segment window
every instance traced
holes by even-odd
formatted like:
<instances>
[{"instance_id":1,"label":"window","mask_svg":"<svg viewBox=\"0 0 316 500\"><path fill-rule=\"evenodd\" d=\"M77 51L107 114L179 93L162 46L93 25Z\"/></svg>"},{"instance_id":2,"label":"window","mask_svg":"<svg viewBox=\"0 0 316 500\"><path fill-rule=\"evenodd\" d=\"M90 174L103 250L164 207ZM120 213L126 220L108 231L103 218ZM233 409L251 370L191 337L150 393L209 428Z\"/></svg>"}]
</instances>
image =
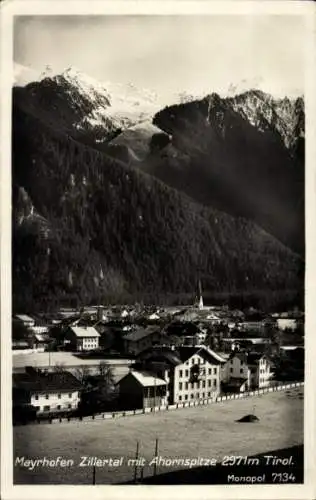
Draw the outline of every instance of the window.
<instances>
[{"instance_id":1,"label":"window","mask_svg":"<svg viewBox=\"0 0 316 500\"><path fill-rule=\"evenodd\" d=\"M242 365L243 367L243 363L244 364L242 360L240 362L241 367Z\"/></svg>"},{"instance_id":2,"label":"window","mask_svg":"<svg viewBox=\"0 0 316 500\"><path fill-rule=\"evenodd\" d=\"M204 380L202 383L202 387L205 388L205 384L206 385Z\"/></svg>"},{"instance_id":3,"label":"window","mask_svg":"<svg viewBox=\"0 0 316 500\"><path fill-rule=\"evenodd\" d=\"M47 393L45 396L46 399L49 399L49 395Z\"/></svg>"},{"instance_id":4,"label":"window","mask_svg":"<svg viewBox=\"0 0 316 500\"><path fill-rule=\"evenodd\" d=\"M70 404L68 404L68 409L71 409L72 407L72 405Z\"/></svg>"},{"instance_id":5,"label":"window","mask_svg":"<svg viewBox=\"0 0 316 500\"><path fill-rule=\"evenodd\" d=\"M182 396L181 395L178 397L179 401L183 400L182 399Z\"/></svg>"},{"instance_id":6,"label":"window","mask_svg":"<svg viewBox=\"0 0 316 500\"><path fill-rule=\"evenodd\" d=\"M183 385L181 381L179 384L179 390L182 390L182 385Z\"/></svg>"},{"instance_id":7,"label":"window","mask_svg":"<svg viewBox=\"0 0 316 500\"><path fill-rule=\"evenodd\" d=\"M216 389L217 385L217 381L215 378L213 381L213 385Z\"/></svg>"},{"instance_id":8,"label":"window","mask_svg":"<svg viewBox=\"0 0 316 500\"><path fill-rule=\"evenodd\" d=\"M214 375L218 374L217 373L217 368L215 366L214 371Z\"/></svg>"},{"instance_id":9,"label":"window","mask_svg":"<svg viewBox=\"0 0 316 500\"><path fill-rule=\"evenodd\" d=\"M205 397L205 393L203 391L202 396L203 400Z\"/></svg>"},{"instance_id":10,"label":"window","mask_svg":"<svg viewBox=\"0 0 316 500\"><path fill-rule=\"evenodd\" d=\"M179 376L181 379L183 375L183 371L181 369L179 372Z\"/></svg>"},{"instance_id":11,"label":"window","mask_svg":"<svg viewBox=\"0 0 316 500\"><path fill-rule=\"evenodd\" d=\"M230 368L230 373L233 373L233 368Z\"/></svg>"},{"instance_id":12,"label":"window","mask_svg":"<svg viewBox=\"0 0 316 500\"><path fill-rule=\"evenodd\" d=\"M195 398L194 397L194 394L192 392L191 394L191 399Z\"/></svg>"},{"instance_id":13,"label":"window","mask_svg":"<svg viewBox=\"0 0 316 500\"><path fill-rule=\"evenodd\" d=\"M185 384L185 390L188 390L189 385L187 381Z\"/></svg>"},{"instance_id":14,"label":"window","mask_svg":"<svg viewBox=\"0 0 316 500\"><path fill-rule=\"evenodd\" d=\"M69 393L68 396L70 398L72 398L72 393Z\"/></svg>"},{"instance_id":15,"label":"window","mask_svg":"<svg viewBox=\"0 0 316 500\"><path fill-rule=\"evenodd\" d=\"M211 375L212 374L212 370L210 367L208 370L208 374Z\"/></svg>"},{"instance_id":16,"label":"window","mask_svg":"<svg viewBox=\"0 0 316 500\"><path fill-rule=\"evenodd\" d=\"M57 405L57 410L60 410L61 409L61 405Z\"/></svg>"},{"instance_id":17,"label":"window","mask_svg":"<svg viewBox=\"0 0 316 500\"><path fill-rule=\"evenodd\" d=\"M189 375L189 370L185 370L185 377L188 377Z\"/></svg>"},{"instance_id":18,"label":"window","mask_svg":"<svg viewBox=\"0 0 316 500\"><path fill-rule=\"evenodd\" d=\"M61 399L61 394L58 394L58 399Z\"/></svg>"},{"instance_id":19,"label":"window","mask_svg":"<svg viewBox=\"0 0 316 500\"><path fill-rule=\"evenodd\" d=\"M240 369L240 374L244 373L243 372L243 369Z\"/></svg>"},{"instance_id":20,"label":"window","mask_svg":"<svg viewBox=\"0 0 316 500\"><path fill-rule=\"evenodd\" d=\"M199 399L200 398L200 394L198 392L197 394L197 398Z\"/></svg>"},{"instance_id":21,"label":"window","mask_svg":"<svg viewBox=\"0 0 316 500\"><path fill-rule=\"evenodd\" d=\"M186 401L188 399L188 395L186 395L184 397Z\"/></svg>"},{"instance_id":22,"label":"window","mask_svg":"<svg viewBox=\"0 0 316 500\"><path fill-rule=\"evenodd\" d=\"M45 410L43 411L49 411L50 410L50 406L49 405L45 405L43 409Z\"/></svg>"},{"instance_id":23,"label":"window","mask_svg":"<svg viewBox=\"0 0 316 500\"><path fill-rule=\"evenodd\" d=\"M38 395L35 395L35 400L38 400Z\"/></svg>"}]
</instances>

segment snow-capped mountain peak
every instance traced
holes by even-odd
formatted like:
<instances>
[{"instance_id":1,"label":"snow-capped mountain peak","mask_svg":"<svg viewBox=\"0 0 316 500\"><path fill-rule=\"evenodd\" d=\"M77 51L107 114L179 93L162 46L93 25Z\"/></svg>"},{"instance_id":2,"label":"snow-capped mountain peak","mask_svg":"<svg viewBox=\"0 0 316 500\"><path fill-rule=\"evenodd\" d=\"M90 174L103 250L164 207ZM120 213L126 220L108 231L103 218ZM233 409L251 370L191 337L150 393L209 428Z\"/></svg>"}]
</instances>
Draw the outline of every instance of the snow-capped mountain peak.
<instances>
[{"instance_id":1,"label":"snow-capped mountain peak","mask_svg":"<svg viewBox=\"0 0 316 500\"><path fill-rule=\"evenodd\" d=\"M60 72L56 72L48 65L31 84L26 85L23 89L25 93L23 101L28 101L34 112L44 112L60 126L65 127L77 133L88 132L97 136L97 143L105 142L118 132L143 121L151 119L160 107L156 94L146 89L139 89L131 82L117 84L109 81L101 82L87 75L79 69L72 66L66 68Z\"/></svg>"}]
</instances>

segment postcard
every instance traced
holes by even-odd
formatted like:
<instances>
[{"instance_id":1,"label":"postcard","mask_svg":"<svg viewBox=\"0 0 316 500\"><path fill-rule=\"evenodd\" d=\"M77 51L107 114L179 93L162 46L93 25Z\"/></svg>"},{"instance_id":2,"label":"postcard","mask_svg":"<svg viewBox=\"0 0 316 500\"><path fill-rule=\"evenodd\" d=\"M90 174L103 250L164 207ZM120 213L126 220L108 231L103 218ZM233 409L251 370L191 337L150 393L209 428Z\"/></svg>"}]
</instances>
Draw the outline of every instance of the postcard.
<instances>
[{"instance_id":1,"label":"postcard","mask_svg":"<svg viewBox=\"0 0 316 500\"><path fill-rule=\"evenodd\" d=\"M1 195L2 455L2 496L4 500L46 498L160 498L314 498L315 452L313 386L315 372L313 359L315 220L315 122L315 14L313 2L268 2L36 1L4 2L1 8L1 122L2 128Z\"/></svg>"}]
</instances>

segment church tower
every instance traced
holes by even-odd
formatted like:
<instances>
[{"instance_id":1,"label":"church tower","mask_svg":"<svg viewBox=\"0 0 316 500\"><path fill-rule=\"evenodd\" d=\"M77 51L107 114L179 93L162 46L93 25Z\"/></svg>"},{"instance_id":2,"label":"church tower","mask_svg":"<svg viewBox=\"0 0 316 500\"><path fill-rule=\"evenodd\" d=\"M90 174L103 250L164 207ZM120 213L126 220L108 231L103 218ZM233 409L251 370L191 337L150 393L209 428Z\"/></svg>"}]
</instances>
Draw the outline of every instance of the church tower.
<instances>
[{"instance_id":1,"label":"church tower","mask_svg":"<svg viewBox=\"0 0 316 500\"><path fill-rule=\"evenodd\" d=\"M204 306L203 303L202 291L201 280L199 280L198 283L198 295L199 301L198 305L199 309L203 309Z\"/></svg>"},{"instance_id":2,"label":"church tower","mask_svg":"<svg viewBox=\"0 0 316 500\"><path fill-rule=\"evenodd\" d=\"M197 290L196 307L198 307L201 311L204 307L202 294L202 290L201 281L199 278L198 283Z\"/></svg>"}]
</instances>

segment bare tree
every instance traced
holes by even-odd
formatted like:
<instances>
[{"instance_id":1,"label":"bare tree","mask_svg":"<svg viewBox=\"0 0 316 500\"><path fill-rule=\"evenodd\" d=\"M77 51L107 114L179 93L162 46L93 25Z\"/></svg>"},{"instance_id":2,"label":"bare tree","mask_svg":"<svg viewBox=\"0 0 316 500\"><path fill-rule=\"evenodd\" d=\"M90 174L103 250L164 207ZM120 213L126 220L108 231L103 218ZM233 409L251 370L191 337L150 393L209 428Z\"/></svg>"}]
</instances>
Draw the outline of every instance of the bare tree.
<instances>
[{"instance_id":1,"label":"bare tree","mask_svg":"<svg viewBox=\"0 0 316 500\"><path fill-rule=\"evenodd\" d=\"M100 394L102 399L107 400L111 399L115 394L115 380L112 367L103 361L101 361L99 365L99 375L100 379L99 388Z\"/></svg>"},{"instance_id":2,"label":"bare tree","mask_svg":"<svg viewBox=\"0 0 316 500\"><path fill-rule=\"evenodd\" d=\"M58 373L62 373L66 371L65 364L61 362L60 363L56 363L53 367L53 372Z\"/></svg>"},{"instance_id":3,"label":"bare tree","mask_svg":"<svg viewBox=\"0 0 316 500\"><path fill-rule=\"evenodd\" d=\"M84 385L86 384L89 377L91 373L90 374L90 369L86 366L82 366L76 369L74 374L77 379Z\"/></svg>"}]
</instances>

